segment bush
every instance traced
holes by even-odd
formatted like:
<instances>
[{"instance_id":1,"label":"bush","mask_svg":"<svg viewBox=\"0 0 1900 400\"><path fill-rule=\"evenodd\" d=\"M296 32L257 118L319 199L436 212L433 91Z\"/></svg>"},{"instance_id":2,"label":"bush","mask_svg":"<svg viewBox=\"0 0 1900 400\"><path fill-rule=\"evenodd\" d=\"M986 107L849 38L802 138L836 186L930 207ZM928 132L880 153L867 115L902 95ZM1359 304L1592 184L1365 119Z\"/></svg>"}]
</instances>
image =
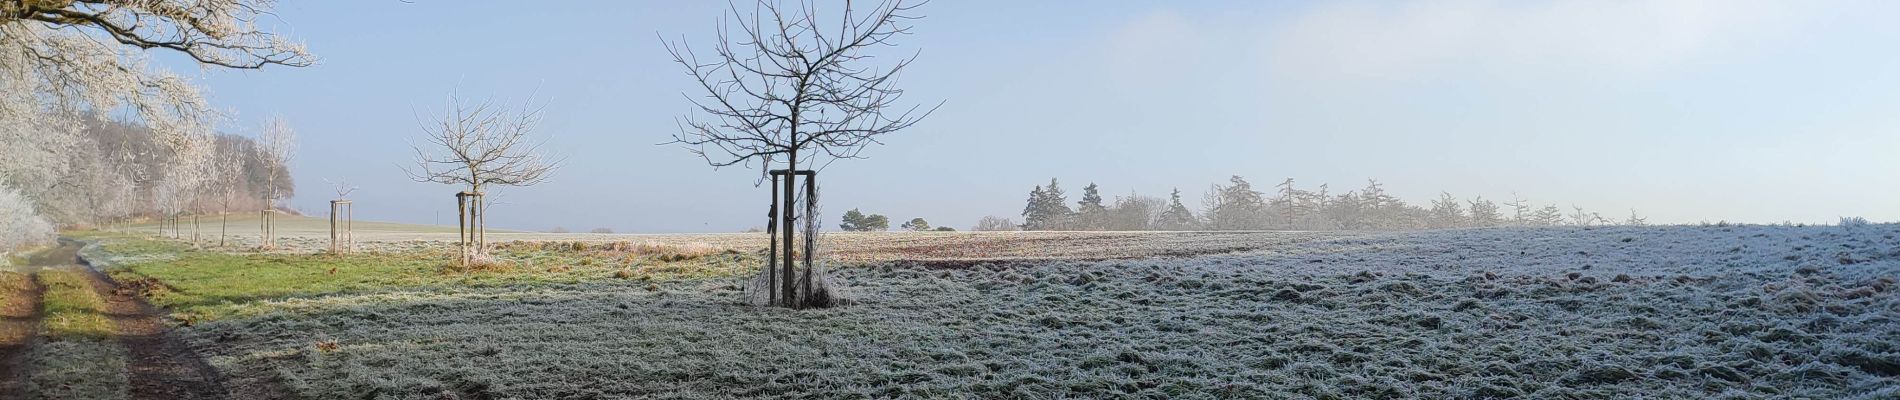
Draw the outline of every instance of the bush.
<instances>
[{"instance_id":1,"label":"bush","mask_svg":"<svg viewBox=\"0 0 1900 400\"><path fill-rule=\"evenodd\" d=\"M38 213L31 201L10 187L0 186L0 254L27 247L51 243L55 233L53 224Z\"/></svg>"},{"instance_id":2,"label":"bush","mask_svg":"<svg viewBox=\"0 0 1900 400\"><path fill-rule=\"evenodd\" d=\"M1839 224L1842 227L1856 227L1865 226L1871 224L1868 220L1862 217L1840 217Z\"/></svg>"}]
</instances>

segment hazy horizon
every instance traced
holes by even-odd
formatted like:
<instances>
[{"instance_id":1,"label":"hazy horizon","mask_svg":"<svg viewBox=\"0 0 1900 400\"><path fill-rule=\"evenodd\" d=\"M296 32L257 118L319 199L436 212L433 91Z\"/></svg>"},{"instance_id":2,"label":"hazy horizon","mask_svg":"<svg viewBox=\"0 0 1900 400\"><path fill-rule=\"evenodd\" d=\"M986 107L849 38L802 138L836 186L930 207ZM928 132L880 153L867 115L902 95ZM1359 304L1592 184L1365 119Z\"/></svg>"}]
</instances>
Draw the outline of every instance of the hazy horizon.
<instances>
[{"instance_id":1,"label":"hazy horizon","mask_svg":"<svg viewBox=\"0 0 1900 400\"><path fill-rule=\"evenodd\" d=\"M1633 208L1655 224L1709 221L1830 223L1842 215L1900 221L1900 211L1884 201L1900 194L1900 161L1889 155L1900 146L1900 55L1876 50L1900 34L1885 18L1900 5L1883 3L1679 2L1634 3L1556 2L1313 3L1191 2L1075 5L938 1L918 11L927 17L898 45L921 54L899 83L911 103L945 103L936 114L865 152L869 159L840 161L821 173L825 226L834 227L839 214L854 207L901 221L916 217L964 230L985 214L1016 218L1030 189L1059 177L1073 202L1091 181L1110 199L1133 191L1161 198L1177 187L1194 209L1207 186L1241 174L1263 192L1289 176L1308 189L1327 182L1335 194L1357 189L1374 177L1407 203L1423 204L1440 192L1507 202L1514 193L1539 205L1578 206L1620 219ZM280 3L277 30L305 43L322 60L314 67L200 74L214 104L238 115L226 131L254 136L263 117L280 113L296 128L301 147L291 167L298 186L293 207L320 212L330 194L325 179L352 182L359 220L453 224L453 186L413 182L404 175L419 113L441 108L451 88L467 96L548 103L541 133L565 164L546 185L500 190L491 226L523 230L611 228L619 232L731 232L764 225L768 188L756 187L757 169L714 168L668 141L696 86L662 50L660 36L702 48L710 45L725 3L606 3L525 11L509 3L422 2L392 4L373 14L342 3Z\"/></svg>"}]
</instances>

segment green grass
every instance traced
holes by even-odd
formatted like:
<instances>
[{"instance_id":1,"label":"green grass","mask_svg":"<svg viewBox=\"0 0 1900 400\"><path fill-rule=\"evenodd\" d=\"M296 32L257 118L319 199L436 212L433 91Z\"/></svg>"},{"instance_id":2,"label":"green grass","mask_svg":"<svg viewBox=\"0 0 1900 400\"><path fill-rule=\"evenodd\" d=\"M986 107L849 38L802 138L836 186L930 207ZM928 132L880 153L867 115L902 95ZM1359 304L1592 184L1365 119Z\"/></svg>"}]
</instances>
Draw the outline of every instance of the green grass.
<instances>
[{"instance_id":1,"label":"green grass","mask_svg":"<svg viewBox=\"0 0 1900 400\"><path fill-rule=\"evenodd\" d=\"M112 337L115 325L106 314L106 302L89 282L85 272L66 269L44 269L37 274L45 289L42 306L44 311L43 325L47 336L61 340L73 340L78 339L97 340Z\"/></svg>"},{"instance_id":2,"label":"green grass","mask_svg":"<svg viewBox=\"0 0 1900 400\"><path fill-rule=\"evenodd\" d=\"M456 256L447 246L397 252L367 252L339 255L321 254L231 253L194 249L186 243L131 235L87 232L70 235L99 242L103 253L124 262L106 262L110 275L121 284L141 288L153 304L171 309L175 317L188 321L214 319L268 309L255 304L259 301L347 294L440 289L447 287L482 287L574 283L615 279L660 280L711 278L737 276L759 264L756 257L735 252L686 255L674 254L646 254L608 249L576 250L570 245L506 245L490 251L495 263L484 268L462 268L452 263Z\"/></svg>"}]
</instances>

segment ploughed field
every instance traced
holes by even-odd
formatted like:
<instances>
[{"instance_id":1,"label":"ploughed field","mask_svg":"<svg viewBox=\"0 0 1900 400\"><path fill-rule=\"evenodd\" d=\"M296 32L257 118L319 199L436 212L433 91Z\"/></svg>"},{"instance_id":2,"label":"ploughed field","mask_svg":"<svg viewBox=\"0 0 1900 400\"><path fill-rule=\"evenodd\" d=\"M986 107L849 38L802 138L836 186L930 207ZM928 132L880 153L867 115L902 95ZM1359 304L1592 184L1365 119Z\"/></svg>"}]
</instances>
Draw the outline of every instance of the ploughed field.
<instances>
[{"instance_id":1,"label":"ploughed field","mask_svg":"<svg viewBox=\"0 0 1900 400\"><path fill-rule=\"evenodd\" d=\"M153 305L167 309L176 333L221 374L228 391L308 398L611 398L854 397L1483 398L1897 398L1900 387L1900 225L1848 227L1717 226L1495 229L1394 233L906 233L829 235L824 240L832 274L855 304L833 309L793 311L744 305L741 284L760 264L765 235L497 235L496 263L475 268L447 266L451 246L424 236L364 242L356 255L311 254L328 244L314 235L283 240L289 249L266 253L205 249L133 235L95 234L84 254L123 286L137 288Z\"/></svg>"}]
</instances>

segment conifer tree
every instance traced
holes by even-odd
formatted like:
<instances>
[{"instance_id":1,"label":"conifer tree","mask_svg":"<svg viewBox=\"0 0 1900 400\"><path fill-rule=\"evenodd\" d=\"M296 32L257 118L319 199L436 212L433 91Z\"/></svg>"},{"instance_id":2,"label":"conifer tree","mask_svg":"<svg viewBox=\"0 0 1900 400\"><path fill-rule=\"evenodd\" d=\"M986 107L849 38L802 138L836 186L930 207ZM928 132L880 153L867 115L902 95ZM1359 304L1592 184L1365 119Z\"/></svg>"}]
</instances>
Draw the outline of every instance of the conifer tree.
<instances>
[{"instance_id":1,"label":"conifer tree","mask_svg":"<svg viewBox=\"0 0 1900 400\"><path fill-rule=\"evenodd\" d=\"M1099 193L1096 183L1091 183L1085 187L1082 199L1078 202L1077 213L1077 224L1071 229L1088 230L1103 230L1107 228L1108 215L1107 208L1103 203L1103 199Z\"/></svg>"},{"instance_id":2,"label":"conifer tree","mask_svg":"<svg viewBox=\"0 0 1900 400\"><path fill-rule=\"evenodd\" d=\"M1189 209L1182 202L1180 189L1176 188L1172 192L1168 207L1158 216L1155 226L1164 230L1187 230L1194 229L1197 219Z\"/></svg>"}]
</instances>

